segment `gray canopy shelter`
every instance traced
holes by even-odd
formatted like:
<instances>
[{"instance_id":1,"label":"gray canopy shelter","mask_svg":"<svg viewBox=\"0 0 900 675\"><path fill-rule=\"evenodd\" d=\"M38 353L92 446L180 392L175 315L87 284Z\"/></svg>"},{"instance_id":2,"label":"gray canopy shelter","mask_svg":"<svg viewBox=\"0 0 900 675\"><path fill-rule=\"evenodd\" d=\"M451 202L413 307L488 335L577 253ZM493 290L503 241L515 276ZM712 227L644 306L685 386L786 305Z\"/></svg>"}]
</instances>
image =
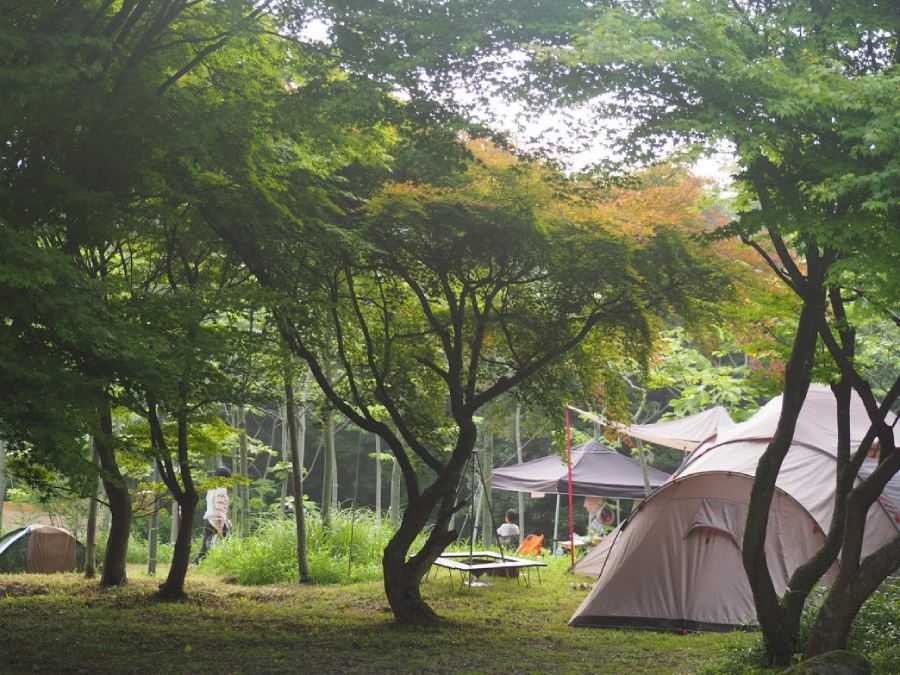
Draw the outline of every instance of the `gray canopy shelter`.
<instances>
[{"instance_id":1,"label":"gray canopy shelter","mask_svg":"<svg viewBox=\"0 0 900 675\"><path fill-rule=\"evenodd\" d=\"M593 439L572 449L572 479L574 495L611 498L644 499L645 495L642 467L636 460L608 448ZM554 455L527 462L494 470L491 474L491 487L511 491L568 494L568 466L558 456ZM669 474L647 466L651 489L656 489L668 481Z\"/></svg>"},{"instance_id":2,"label":"gray canopy shelter","mask_svg":"<svg viewBox=\"0 0 900 675\"><path fill-rule=\"evenodd\" d=\"M572 492L574 496L611 498L642 499L646 496L643 469L640 463L633 459L604 446L595 440L590 440L572 449ZM491 474L490 487L508 491L557 494L557 499L553 543L556 547L559 516L560 496L569 492L568 466L559 456L554 455L494 470ZM666 483L670 478L669 474L647 466L649 487L654 490Z\"/></svg>"}]
</instances>

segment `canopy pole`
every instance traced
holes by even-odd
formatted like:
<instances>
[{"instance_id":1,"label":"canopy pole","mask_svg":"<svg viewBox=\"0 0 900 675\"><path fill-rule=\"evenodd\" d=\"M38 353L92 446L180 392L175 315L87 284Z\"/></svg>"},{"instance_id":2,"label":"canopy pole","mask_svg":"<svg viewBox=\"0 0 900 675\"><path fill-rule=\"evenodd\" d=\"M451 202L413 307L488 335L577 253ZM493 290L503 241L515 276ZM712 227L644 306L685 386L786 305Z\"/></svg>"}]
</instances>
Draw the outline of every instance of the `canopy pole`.
<instances>
[{"instance_id":1,"label":"canopy pole","mask_svg":"<svg viewBox=\"0 0 900 675\"><path fill-rule=\"evenodd\" d=\"M491 526L496 533L497 527L490 501L490 494L484 476L483 467L477 453L473 453L474 460L477 464L478 472L481 479L482 493L486 508L490 518ZM498 543L501 559L504 563L506 561L503 550L503 546Z\"/></svg>"},{"instance_id":2,"label":"canopy pole","mask_svg":"<svg viewBox=\"0 0 900 675\"><path fill-rule=\"evenodd\" d=\"M523 544L526 530L525 519L524 492L517 492L517 501L519 520L519 548ZM523 456L521 438L521 405L517 403L515 417L515 435L517 458L519 464L523 464Z\"/></svg>"},{"instance_id":3,"label":"canopy pole","mask_svg":"<svg viewBox=\"0 0 900 675\"><path fill-rule=\"evenodd\" d=\"M649 497L651 490L647 462L642 442L640 438L635 438L636 446L637 447L642 471L642 476L644 485L645 497Z\"/></svg>"},{"instance_id":4,"label":"canopy pole","mask_svg":"<svg viewBox=\"0 0 900 675\"><path fill-rule=\"evenodd\" d=\"M557 492L556 497L556 503L554 523L553 540L553 549L555 554L558 544L558 533L559 519L561 500L561 494Z\"/></svg>"},{"instance_id":5,"label":"canopy pole","mask_svg":"<svg viewBox=\"0 0 900 675\"><path fill-rule=\"evenodd\" d=\"M570 409L567 405L566 410L566 430L567 442L568 464L568 494L570 549L572 569L574 569L575 563L574 521L573 481L572 474L572 454L571 431Z\"/></svg>"},{"instance_id":6,"label":"canopy pole","mask_svg":"<svg viewBox=\"0 0 900 675\"><path fill-rule=\"evenodd\" d=\"M476 470L474 458L474 449L470 460L472 464L472 481L471 485L472 497L472 503L470 507L470 515L472 515L472 529L469 548L469 564L472 564L474 556L474 544L476 533L476 528L478 516L475 510L476 496ZM468 579L468 587L471 589L473 575L470 573Z\"/></svg>"}]
</instances>

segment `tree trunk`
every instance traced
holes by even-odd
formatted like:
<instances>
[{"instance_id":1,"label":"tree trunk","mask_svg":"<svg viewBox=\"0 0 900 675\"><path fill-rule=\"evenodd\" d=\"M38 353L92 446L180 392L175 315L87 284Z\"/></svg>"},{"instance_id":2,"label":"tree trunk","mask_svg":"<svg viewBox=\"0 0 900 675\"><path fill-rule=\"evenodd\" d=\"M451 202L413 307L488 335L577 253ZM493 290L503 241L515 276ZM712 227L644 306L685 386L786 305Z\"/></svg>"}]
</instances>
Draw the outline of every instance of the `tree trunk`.
<instances>
[{"instance_id":1,"label":"tree trunk","mask_svg":"<svg viewBox=\"0 0 900 675\"><path fill-rule=\"evenodd\" d=\"M798 646L799 616L788 616L775 590L766 559L765 547L771 502L775 491L775 484L783 461L792 443L795 427L811 381L811 374L815 356L818 317L824 310L824 295L821 286L810 291L801 311L791 354L786 366L782 408L775 434L759 462L752 487L742 548L743 565L751 588L763 638L768 664L783 665L789 663Z\"/></svg>"},{"instance_id":2,"label":"tree trunk","mask_svg":"<svg viewBox=\"0 0 900 675\"><path fill-rule=\"evenodd\" d=\"M177 502L173 502L171 509L170 545L174 546L177 540L178 533L180 528L180 510Z\"/></svg>"},{"instance_id":3,"label":"tree trunk","mask_svg":"<svg viewBox=\"0 0 900 675\"><path fill-rule=\"evenodd\" d=\"M6 493L7 478L6 469L6 443L2 440L0 440L0 536L3 532L3 512Z\"/></svg>"},{"instance_id":4,"label":"tree trunk","mask_svg":"<svg viewBox=\"0 0 900 675\"><path fill-rule=\"evenodd\" d=\"M178 502L181 509L182 523L177 536L171 566L165 582L161 584L157 596L164 600L179 600L185 598L184 587L184 582L190 562L192 539L192 525L199 499L196 490L190 489L180 495Z\"/></svg>"},{"instance_id":5,"label":"tree trunk","mask_svg":"<svg viewBox=\"0 0 900 675\"><path fill-rule=\"evenodd\" d=\"M286 406L280 406L279 412L282 421L281 438L281 459L283 464L286 464L290 458L288 447L288 421L287 417ZM285 476L281 486L281 495L279 511L282 518L286 518L286 503L288 495L288 486L292 479L289 472L285 472Z\"/></svg>"},{"instance_id":6,"label":"tree trunk","mask_svg":"<svg viewBox=\"0 0 900 675\"><path fill-rule=\"evenodd\" d=\"M241 533L244 516L242 508L241 491L240 485L235 485L229 495L229 501L230 509L233 514L233 524L234 532ZM231 467L233 475L240 476L240 454L239 447L232 446L231 451ZM239 428L238 416L236 411L233 407L230 416L230 423L233 428Z\"/></svg>"},{"instance_id":7,"label":"tree trunk","mask_svg":"<svg viewBox=\"0 0 900 675\"><path fill-rule=\"evenodd\" d=\"M303 501L303 465L300 455L296 410L293 387L293 370L288 366L285 373L284 385L286 406L286 415L285 420L288 431L292 469L291 474L294 497L294 505L296 529L296 545L299 577L300 583L306 583L310 581L307 554L305 512Z\"/></svg>"},{"instance_id":8,"label":"tree trunk","mask_svg":"<svg viewBox=\"0 0 900 675\"><path fill-rule=\"evenodd\" d=\"M237 413L239 432L239 471L241 476L245 481L249 481L248 448L246 425L246 411L244 406L239 406ZM244 482L238 486L241 498L241 511L240 536L244 539L249 536L250 528L249 482Z\"/></svg>"},{"instance_id":9,"label":"tree trunk","mask_svg":"<svg viewBox=\"0 0 900 675\"><path fill-rule=\"evenodd\" d=\"M819 612L803 656L807 658L832 650L846 648L853 621L865 601L900 564L900 534L862 560L863 541L867 514L887 483L900 469L900 455L890 436L884 439L887 451L882 457L876 470L850 492L844 501L846 511L842 543L842 558L838 575ZM857 466L851 465L851 473ZM887 411L887 405L882 410ZM849 437L849 427L846 432Z\"/></svg>"},{"instance_id":10,"label":"tree trunk","mask_svg":"<svg viewBox=\"0 0 900 675\"><path fill-rule=\"evenodd\" d=\"M189 455L188 428L188 408L186 404L186 382L181 382L182 405L176 413L177 427L177 451L178 467L177 472L172 461L170 448L164 436L154 402L149 405L149 419L154 446L160 454L161 459L157 464L162 478L180 506L181 522L176 540L172 562L165 582L160 585L158 596L164 600L177 600L185 597L184 583L190 561L194 517L199 499L192 474Z\"/></svg>"},{"instance_id":11,"label":"tree trunk","mask_svg":"<svg viewBox=\"0 0 900 675\"><path fill-rule=\"evenodd\" d=\"M390 490L390 500L389 515L392 526L399 527L401 520L400 506L401 490L401 470L398 461L394 459L392 467Z\"/></svg>"},{"instance_id":12,"label":"tree trunk","mask_svg":"<svg viewBox=\"0 0 900 675\"><path fill-rule=\"evenodd\" d=\"M95 577L96 573L96 539L99 499L98 501L99 485L99 476L94 478L92 490L90 494L86 528L85 551L85 567L84 572L86 578L91 579ZM93 449L92 460L92 464L97 468L99 464L99 458L96 449Z\"/></svg>"},{"instance_id":13,"label":"tree trunk","mask_svg":"<svg viewBox=\"0 0 900 675\"><path fill-rule=\"evenodd\" d=\"M437 623L438 617L421 597L420 584L431 565L449 543L456 539L457 532L445 529L453 509L443 508L422 549L407 559L410 549L417 535L428 522L428 517L439 503L452 504L461 466L449 467L420 498L410 501L397 531L386 547L382 561L386 596L396 619L400 624L415 625L428 625Z\"/></svg>"},{"instance_id":14,"label":"tree trunk","mask_svg":"<svg viewBox=\"0 0 900 675\"><path fill-rule=\"evenodd\" d=\"M456 446L449 460L430 486L417 495L408 487L408 503L399 527L385 549L383 563L385 591L396 620L402 624L420 625L437 623L437 616L421 597L420 583L434 561L457 536L456 531L448 528L451 517L459 507L455 502L462 471L471 458L477 435L474 423L464 418L458 421L459 429ZM434 524L422 548L407 559L410 548L436 511Z\"/></svg>"},{"instance_id":15,"label":"tree trunk","mask_svg":"<svg viewBox=\"0 0 900 675\"><path fill-rule=\"evenodd\" d=\"M490 483L490 474L493 468L493 436L490 432L485 435L484 449L482 453L481 470L481 477L483 485L482 498L482 533L481 540L484 548L488 549L494 544L493 514L491 510L490 495L491 484Z\"/></svg>"},{"instance_id":16,"label":"tree trunk","mask_svg":"<svg viewBox=\"0 0 900 675\"><path fill-rule=\"evenodd\" d=\"M132 515L132 503L126 484L117 464L113 444L112 419L108 401L104 401L98 410L99 433L93 437L93 444L99 458L102 471L102 478L110 510L111 524L105 554L101 580L101 587L121 586L127 583L126 562Z\"/></svg>"},{"instance_id":17,"label":"tree trunk","mask_svg":"<svg viewBox=\"0 0 900 675\"><path fill-rule=\"evenodd\" d=\"M325 453L323 467L322 502L322 515L325 523L330 523L333 511L336 506L337 481L336 476L336 458L334 442L334 411L329 404L324 413L323 428L325 444Z\"/></svg>"},{"instance_id":18,"label":"tree trunk","mask_svg":"<svg viewBox=\"0 0 900 675\"><path fill-rule=\"evenodd\" d=\"M804 658L810 658L837 649L846 649L853 621L866 600L900 564L900 534L891 541L866 558L856 570L842 570L829 592L817 617L804 652Z\"/></svg>"},{"instance_id":19,"label":"tree trunk","mask_svg":"<svg viewBox=\"0 0 900 675\"><path fill-rule=\"evenodd\" d=\"M819 331L826 346L841 368L842 380L833 387L838 403L838 478L835 509L827 543L818 557L827 552L835 557L840 547L842 558L837 578L819 611L804 653L806 659L829 651L846 648L853 621L865 601L900 564L900 535L862 560L862 556L867 514L884 489L888 481L900 471L900 459L893 430L887 423L886 416L900 394L900 374L880 405L875 400L870 384L857 372L854 363L856 351L856 331L848 320L840 288L831 287L829 295L840 342L836 341L823 316ZM855 455L851 456L850 410L851 386L856 390L867 410L871 426ZM859 468L876 437L881 445L878 467L864 480L854 487ZM842 535L838 542L836 532Z\"/></svg>"},{"instance_id":20,"label":"tree trunk","mask_svg":"<svg viewBox=\"0 0 900 675\"><path fill-rule=\"evenodd\" d=\"M376 433L375 438L375 453L376 457L375 462L375 514L376 528L381 529L382 512L382 483L381 448L381 438Z\"/></svg>"},{"instance_id":21,"label":"tree trunk","mask_svg":"<svg viewBox=\"0 0 900 675\"><path fill-rule=\"evenodd\" d=\"M158 544L159 516L160 500L158 496L154 499L153 510L150 519L148 537L148 576L155 576L157 566ZM159 473L158 468L154 461L153 482L158 484L159 478Z\"/></svg>"},{"instance_id":22,"label":"tree trunk","mask_svg":"<svg viewBox=\"0 0 900 675\"><path fill-rule=\"evenodd\" d=\"M399 623L409 625L431 625L438 623L438 617L428 604L421 597L420 584L424 574L417 566L404 561L409 547L392 540L386 548L383 560L384 585L387 598L396 619Z\"/></svg>"},{"instance_id":23,"label":"tree trunk","mask_svg":"<svg viewBox=\"0 0 900 675\"><path fill-rule=\"evenodd\" d=\"M827 600L820 610L808 642L804 650L804 660L808 659L833 650L846 648L853 620L868 595L854 597L846 586L840 589L831 589Z\"/></svg>"}]
</instances>

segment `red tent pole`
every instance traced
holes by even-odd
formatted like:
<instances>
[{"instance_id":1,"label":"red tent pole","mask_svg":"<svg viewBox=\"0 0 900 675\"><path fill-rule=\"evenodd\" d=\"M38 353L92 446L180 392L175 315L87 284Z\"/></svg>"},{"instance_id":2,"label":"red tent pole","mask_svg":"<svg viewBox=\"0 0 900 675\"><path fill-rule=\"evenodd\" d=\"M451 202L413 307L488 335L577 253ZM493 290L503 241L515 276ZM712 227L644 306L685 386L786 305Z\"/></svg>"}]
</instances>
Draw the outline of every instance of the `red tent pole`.
<instances>
[{"instance_id":1,"label":"red tent pole","mask_svg":"<svg viewBox=\"0 0 900 675\"><path fill-rule=\"evenodd\" d=\"M571 562L573 569L575 564L574 520L573 488L572 469L572 452L571 431L570 410L568 406L566 408L566 428L568 461L568 495L569 517L569 525Z\"/></svg>"}]
</instances>

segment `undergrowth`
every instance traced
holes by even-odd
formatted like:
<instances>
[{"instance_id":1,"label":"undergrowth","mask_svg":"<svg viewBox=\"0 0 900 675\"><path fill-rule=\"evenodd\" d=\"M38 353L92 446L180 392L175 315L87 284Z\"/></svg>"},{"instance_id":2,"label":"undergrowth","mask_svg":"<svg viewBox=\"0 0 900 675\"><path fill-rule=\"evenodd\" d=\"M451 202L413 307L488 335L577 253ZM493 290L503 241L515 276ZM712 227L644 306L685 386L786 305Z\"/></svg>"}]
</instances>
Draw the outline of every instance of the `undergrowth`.
<instances>
[{"instance_id":1,"label":"undergrowth","mask_svg":"<svg viewBox=\"0 0 900 675\"><path fill-rule=\"evenodd\" d=\"M851 631L848 649L864 656L870 663L874 674L893 675L900 672L900 582L887 582L866 601L856 618ZM762 668L764 653L761 634L749 645L728 645L719 658L706 666L702 672L708 675L754 675L781 671ZM801 619L800 634L800 644L805 644L811 633L818 610L825 596L825 591L821 589L810 597Z\"/></svg>"},{"instance_id":2,"label":"undergrowth","mask_svg":"<svg viewBox=\"0 0 900 675\"><path fill-rule=\"evenodd\" d=\"M141 537L137 537L132 534L130 537L125 561L129 564L147 564L149 560L149 542ZM157 564L169 564L172 560L174 549L173 545L163 542L158 542L157 549ZM106 549L108 536L108 532L98 533L96 543L96 553L98 562L102 563Z\"/></svg>"},{"instance_id":3,"label":"undergrowth","mask_svg":"<svg viewBox=\"0 0 900 675\"><path fill-rule=\"evenodd\" d=\"M311 579L317 583L339 583L376 580L381 578L381 563L383 551L394 530L384 521L379 529L372 512L363 509L335 511L328 524L324 523L320 513L314 510L307 512L307 555ZM269 519L261 522L249 538L228 537L222 544L211 550L208 556L200 565L200 571L223 575L245 585L269 584L295 580L298 576L295 525L292 519Z\"/></svg>"}]
</instances>

